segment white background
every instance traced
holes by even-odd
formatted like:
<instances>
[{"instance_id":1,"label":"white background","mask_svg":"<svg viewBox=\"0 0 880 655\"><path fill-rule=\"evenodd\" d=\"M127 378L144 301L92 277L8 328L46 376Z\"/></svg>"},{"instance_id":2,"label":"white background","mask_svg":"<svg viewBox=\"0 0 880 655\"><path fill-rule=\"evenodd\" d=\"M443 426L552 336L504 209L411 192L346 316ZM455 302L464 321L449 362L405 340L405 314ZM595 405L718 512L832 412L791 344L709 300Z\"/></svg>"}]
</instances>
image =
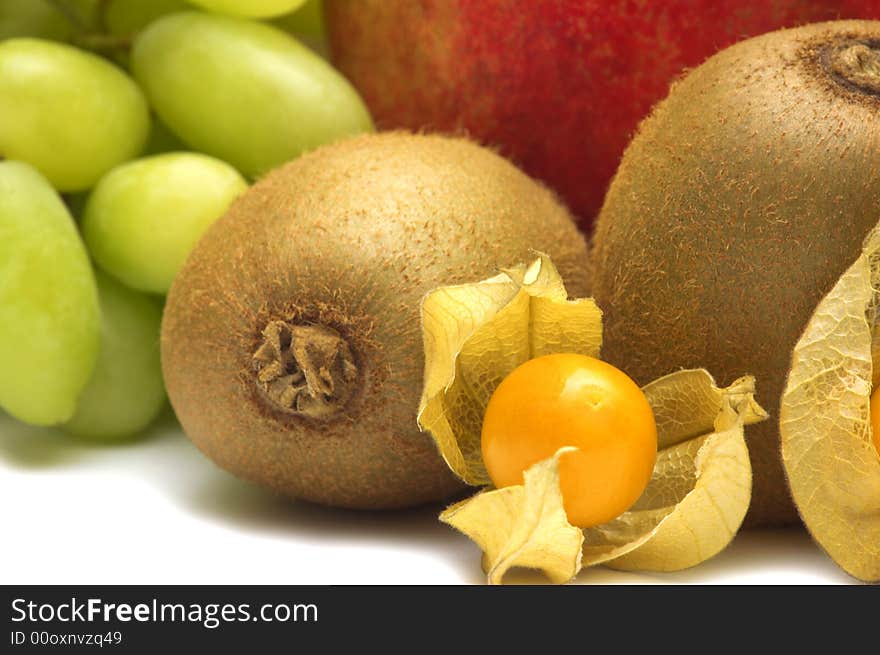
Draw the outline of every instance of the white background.
<instances>
[{"instance_id":1,"label":"white background","mask_svg":"<svg viewBox=\"0 0 880 655\"><path fill-rule=\"evenodd\" d=\"M403 512L373 513L342 511L283 500L218 470L191 445L168 414L139 441L113 447L90 445L54 430L25 427L0 414L0 584L483 584L479 550L468 539L436 520L438 506ZM800 527L783 529L741 532L723 553L695 568L671 574L631 574L599 568L583 570L574 583L628 584L858 584L829 560ZM530 572L508 574L507 582L542 583L545 579Z\"/></svg>"}]
</instances>

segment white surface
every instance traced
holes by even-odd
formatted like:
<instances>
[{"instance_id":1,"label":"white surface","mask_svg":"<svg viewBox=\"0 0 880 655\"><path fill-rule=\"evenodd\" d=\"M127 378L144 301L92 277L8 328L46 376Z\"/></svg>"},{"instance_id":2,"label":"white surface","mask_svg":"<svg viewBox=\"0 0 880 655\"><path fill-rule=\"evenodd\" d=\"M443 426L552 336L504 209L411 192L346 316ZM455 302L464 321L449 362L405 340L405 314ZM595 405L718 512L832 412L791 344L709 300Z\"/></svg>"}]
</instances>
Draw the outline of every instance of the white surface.
<instances>
[{"instance_id":1,"label":"white surface","mask_svg":"<svg viewBox=\"0 0 880 655\"><path fill-rule=\"evenodd\" d=\"M145 439L127 445L110 447L85 444L56 431L25 427L0 414L0 584L482 584L479 551L469 540L436 520L437 507L396 513L366 513L335 510L278 499L217 469L192 446L169 417L159 422ZM575 583L846 584L857 583L834 565L800 528L741 532L726 551L696 568L672 574L631 574L596 568L582 571ZM538 574L512 572L508 582L544 582Z\"/></svg>"}]
</instances>

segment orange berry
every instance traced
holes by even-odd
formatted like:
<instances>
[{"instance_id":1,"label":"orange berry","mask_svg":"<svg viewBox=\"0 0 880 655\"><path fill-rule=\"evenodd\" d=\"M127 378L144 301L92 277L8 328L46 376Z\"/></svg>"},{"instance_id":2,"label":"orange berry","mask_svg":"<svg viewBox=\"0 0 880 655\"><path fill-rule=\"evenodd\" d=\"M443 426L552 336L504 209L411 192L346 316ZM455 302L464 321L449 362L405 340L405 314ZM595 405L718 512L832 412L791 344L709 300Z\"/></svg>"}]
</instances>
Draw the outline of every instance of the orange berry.
<instances>
[{"instance_id":1,"label":"orange berry","mask_svg":"<svg viewBox=\"0 0 880 655\"><path fill-rule=\"evenodd\" d=\"M508 375L492 395L484 417L481 439L483 460L495 487L523 484L523 471L537 462L550 457L560 448L571 445L579 449L560 457L560 485L565 509L570 523L580 527L589 527L612 520L628 509L641 495L651 478L657 451L657 434L653 412L646 398L635 382L620 370L598 359L576 354L553 354L529 360Z\"/></svg>"}]
</instances>

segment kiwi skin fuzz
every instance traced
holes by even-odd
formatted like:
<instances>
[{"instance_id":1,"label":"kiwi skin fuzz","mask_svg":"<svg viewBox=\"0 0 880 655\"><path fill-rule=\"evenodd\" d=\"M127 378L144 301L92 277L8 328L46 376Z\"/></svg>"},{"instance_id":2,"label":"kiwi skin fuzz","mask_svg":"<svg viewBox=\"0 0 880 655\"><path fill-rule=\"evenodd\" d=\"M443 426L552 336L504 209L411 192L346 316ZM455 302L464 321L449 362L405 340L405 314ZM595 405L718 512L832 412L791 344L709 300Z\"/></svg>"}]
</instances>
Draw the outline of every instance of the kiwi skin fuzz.
<instances>
[{"instance_id":1,"label":"kiwi skin fuzz","mask_svg":"<svg viewBox=\"0 0 880 655\"><path fill-rule=\"evenodd\" d=\"M535 259L534 249L550 254L574 297L588 295L586 242L555 195L493 152L463 139L396 132L354 138L315 150L270 173L239 198L198 243L171 287L163 320L161 339L162 365L170 400L187 436L222 469L291 497L347 508L400 508L448 498L463 488L439 454L429 434L420 432L416 419L425 366L419 308L425 294L438 286L471 282L498 274L500 268Z\"/></svg>"},{"instance_id":2,"label":"kiwi skin fuzz","mask_svg":"<svg viewBox=\"0 0 880 655\"><path fill-rule=\"evenodd\" d=\"M794 346L818 302L859 254L862 240L880 217L880 21L839 21L774 32L742 42L715 55L678 82L639 128L608 191L594 237L592 284L594 297L606 313L603 356L643 383L682 367L705 367L724 385L743 374L756 375L759 402L772 413L770 420L746 429L753 471L753 498L745 525L779 524L797 521L779 456L778 409Z\"/></svg>"}]
</instances>

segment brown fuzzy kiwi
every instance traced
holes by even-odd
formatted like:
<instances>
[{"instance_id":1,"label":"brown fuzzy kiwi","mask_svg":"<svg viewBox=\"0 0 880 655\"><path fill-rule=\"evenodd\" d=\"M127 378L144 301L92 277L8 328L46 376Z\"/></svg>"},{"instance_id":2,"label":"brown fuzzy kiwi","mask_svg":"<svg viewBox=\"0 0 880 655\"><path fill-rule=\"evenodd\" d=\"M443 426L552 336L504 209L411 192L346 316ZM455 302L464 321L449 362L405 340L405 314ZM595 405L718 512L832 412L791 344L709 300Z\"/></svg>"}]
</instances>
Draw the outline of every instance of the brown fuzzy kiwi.
<instances>
[{"instance_id":1,"label":"brown fuzzy kiwi","mask_svg":"<svg viewBox=\"0 0 880 655\"><path fill-rule=\"evenodd\" d=\"M753 500L746 523L752 525L796 521L779 458L778 408L793 346L818 302L859 253L862 239L880 218L880 21L840 21L775 32L744 41L715 55L678 82L642 125L627 151L604 203L594 239L592 292L607 315L603 355L643 383L680 367L706 366L725 385L744 372L756 375L759 401L774 415L772 420L746 430L754 474Z\"/></svg>"},{"instance_id":2,"label":"brown fuzzy kiwi","mask_svg":"<svg viewBox=\"0 0 880 655\"><path fill-rule=\"evenodd\" d=\"M495 153L463 139L396 132L358 137L312 152L270 173L245 193L199 242L170 289L161 334L162 363L169 397L187 435L221 468L292 497L350 508L397 508L445 498L462 487L437 452L430 435L421 433L416 422L424 365L419 303L425 294L438 286L475 281L499 273L499 269L535 258L532 249L550 253L574 296L587 294L587 253L585 241L556 197Z\"/></svg>"}]
</instances>

